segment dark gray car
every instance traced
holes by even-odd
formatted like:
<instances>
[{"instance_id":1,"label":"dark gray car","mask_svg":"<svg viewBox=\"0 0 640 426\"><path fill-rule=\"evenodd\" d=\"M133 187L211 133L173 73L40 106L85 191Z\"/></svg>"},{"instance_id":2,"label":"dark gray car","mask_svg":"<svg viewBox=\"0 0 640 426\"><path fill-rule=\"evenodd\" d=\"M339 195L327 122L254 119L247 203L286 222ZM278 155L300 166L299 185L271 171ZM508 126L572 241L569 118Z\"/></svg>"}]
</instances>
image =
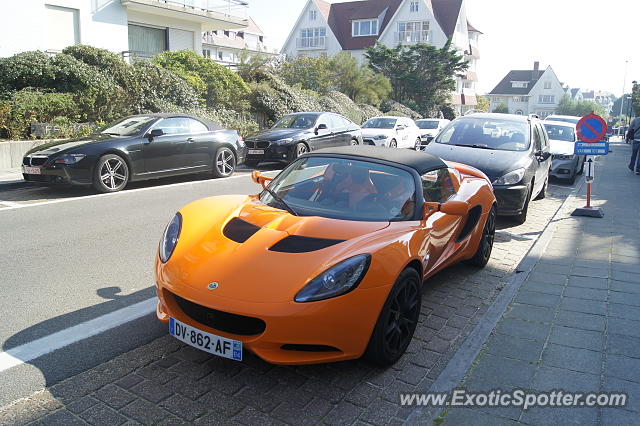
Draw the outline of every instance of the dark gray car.
<instances>
[{"instance_id":1,"label":"dark gray car","mask_svg":"<svg viewBox=\"0 0 640 426\"><path fill-rule=\"evenodd\" d=\"M498 214L505 216L514 216L519 223L525 223L530 201L546 197L551 161L548 136L540 120L533 117L505 114L483 113L460 117L449 124L424 150L445 160L458 162L472 166L484 172L492 183L498 204Z\"/></svg>"}]
</instances>

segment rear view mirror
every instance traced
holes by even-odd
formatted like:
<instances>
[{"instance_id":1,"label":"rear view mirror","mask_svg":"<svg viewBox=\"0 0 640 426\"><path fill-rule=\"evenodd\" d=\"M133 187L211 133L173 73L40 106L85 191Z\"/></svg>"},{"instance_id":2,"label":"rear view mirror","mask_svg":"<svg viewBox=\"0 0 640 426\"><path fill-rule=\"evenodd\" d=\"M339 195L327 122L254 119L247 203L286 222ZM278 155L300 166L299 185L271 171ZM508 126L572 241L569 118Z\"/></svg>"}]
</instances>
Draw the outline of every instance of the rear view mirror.
<instances>
[{"instance_id":1,"label":"rear view mirror","mask_svg":"<svg viewBox=\"0 0 640 426\"><path fill-rule=\"evenodd\" d=\"M266 187L266 183L271 181L274 179L273 178L262 176L260 172L256 170L255 169L252 173L252 179L254 182L259 184L264 188Z\"/></svg>"}]
</instances>

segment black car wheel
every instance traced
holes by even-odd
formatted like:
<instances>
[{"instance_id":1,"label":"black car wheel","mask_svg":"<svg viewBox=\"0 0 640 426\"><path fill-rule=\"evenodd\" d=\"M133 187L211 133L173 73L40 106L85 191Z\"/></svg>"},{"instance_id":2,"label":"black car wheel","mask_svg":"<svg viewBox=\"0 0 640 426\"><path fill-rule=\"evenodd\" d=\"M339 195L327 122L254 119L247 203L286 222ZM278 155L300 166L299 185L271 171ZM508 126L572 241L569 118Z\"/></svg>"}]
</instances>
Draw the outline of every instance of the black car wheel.
<instances>
[{"instance_id":1,"label":"black car wheel","mask_svg":"<svg viewBox=\"0 0 640 426\"><path fill-rule=\"evenodd\" d=\"M215 161L213 169L213 176L217 178L221 178L231 176L235 170L236 165L236 161L235 156L232 150L227 147L220 147L216 152L215 157Z\"/></svg>"},{"instance_id":2,"label":"black car wheel","mask_svg":"<svg viewBox=\"0 0 640 426\"><path fill-rule=\"evenodd\" d=\"M495 238L496 218L496 207L493 205L487 217L483 231L480 243L476 252L473 257L466 262L469 264L481 268L487 265L490 258Z\"/></svg>"},{"instance_id":3,"label":"black car wheel","mask_svg":"<svg viewBox=\"0 0 640 426\"><path fill-rule=\"evenodd\" d=\"M515 221L519 224L524 224L526 221L528 210L533 190L533 181L528 191L528 192L522 212L518 215L514 217Z\"/></svg>"},{"instance_id":4,"label":"black car wheel","mask_svg":"<svg viewBox=\"0 0 640 426\"><path fill-rule=\"evenodd\" d=\"M364 356L370 361L381 366L388 366L393 364L403 355L412 339L419 317L421 305L421 286L422 282L419 274L414 268L407 268L401 272L389 294L380 313Z\"/></svg>"},{"instance_id":5,"label":"black car wheel","mask_svg":"<svg viewBox=\"0 0 640 426\"><path fill-rule=\"evenodd\" d=\"M129 178L129 172L127 163L123 158L115 154L108 154L103 156L99 159L94 172L93 185L96 190L102 193L108 193L120 191L127 185Z\"/></svg>"},{"instance_id":6,"label":"black car wheel","mask_svg":"<svg viewBox=\"0 0 640 426\"><path fill-rule=\"evenodd\" d=\"M540 200L546 198L548 187L549 177L547 177L543 186L543 187L539 193L536 197L535 200Z\"/></svg>"},{"instance_id":7,"label":"black car wheel","mask_svg":"<svg viewBox=\"0 0 640 426\"><path fill-rule=\"evenodd\" d=\"M295 155L294 159L295 159L308 152L309 150L306 144L302 142L301 142L297 144L296 145L294 149L295 149Z\"/></svg>"},{"instance_id":8,"label":"black car wheel","mask_svg":"<svg viewBox=\"0 0 640 426\"><path fill-rule=\"evenodd\" d=\"M353 146L359 145L358 141L356 139L352 139L350 142L350 145Z\"/></svg>"},{"instance_id":9,"label":"black car wheel","mask_svg":"<svg viewBox=\"0 0 640 426\"><path fill-rule=\"evenodd\" d=\"M397 148L397 143L395 139L391 140L391 141L389 145L390 148Z\"/></svg>"},{"instance_id":10,"label":"black car wheel","mask_svg":"<svg viewBox=\"0 0 640 426\"><path fill-rule=\"evenodd\" d=\"M416 151L420 151L422 143L420 138L417 138L414 145L414 150Z\"/></svg>"}]
</instances>

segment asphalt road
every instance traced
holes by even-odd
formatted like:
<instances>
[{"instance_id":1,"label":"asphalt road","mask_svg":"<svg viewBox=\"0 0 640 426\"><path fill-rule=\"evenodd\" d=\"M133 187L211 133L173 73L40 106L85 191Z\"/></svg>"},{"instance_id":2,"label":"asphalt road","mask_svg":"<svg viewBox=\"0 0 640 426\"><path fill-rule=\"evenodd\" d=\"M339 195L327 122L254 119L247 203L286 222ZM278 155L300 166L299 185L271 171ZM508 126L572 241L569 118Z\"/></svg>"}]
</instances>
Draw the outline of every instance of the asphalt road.
<instances>
[{"instance_id":1,"label":"asphalt road","mask_svg":"<svg viewBox=\"0 0 640 426\"><path fill-rule=\"evenodd\" d=\"M96 195L88 189L31 187L7 190L0 185L0 265L0 349L5 352L155 296L153 285L153 265L159 239L166 225L180 207L196 199L214 195L259 192L246 170L241 170L229 179L208 179L188 177L131 185L131 189L116 194ZM124 325L10 369L0 370L0 406L71 376L160 336L165 331L151 314Z\"/></svg>"},{"instance_id":2,"label":"asphalt road","mask_svg":"<svg viewBox=\"0 0 640 426\"><path fill-rule=\"evenodd\" d=\"M165 334L166 330L149 311L104 332L74 340L75 328L85 325L85 329L108 314L155 297L153 278L153 264L158 242L166 224L180 207L194 200L207 196L238 193L248 194L257 192L259 187L250 180L249 170L241 170L231 178L215 180L187 177L135 184L118 194L96 195L89 189L67 188L47 188L30 186L8 189L0 187L0 278L0 407L71 376L78 374ZM33 359L16 355L8 361L1 356L26 348L27 352L48 347L61 333L65 339L77 342ZM526 235L513 235L508 230L515 225L507 220L501 220L498 225L505 237L532 239ZM569 193L569 186L555 188L562 193ZM277 166L265 169L275 176Z\"/></svg>"}]
</instances>

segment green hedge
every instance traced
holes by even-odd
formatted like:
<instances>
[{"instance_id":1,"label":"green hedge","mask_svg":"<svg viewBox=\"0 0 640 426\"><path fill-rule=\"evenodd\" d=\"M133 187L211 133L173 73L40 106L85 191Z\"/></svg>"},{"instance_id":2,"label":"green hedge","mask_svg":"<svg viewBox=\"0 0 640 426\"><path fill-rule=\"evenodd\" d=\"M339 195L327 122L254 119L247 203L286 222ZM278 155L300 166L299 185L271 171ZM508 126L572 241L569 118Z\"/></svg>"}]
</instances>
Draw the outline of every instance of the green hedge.
<instances>
[{"instance_id":1,"label":"green hedge","mask_svg":"<svg viewBox=\"0 0 640 426\"><path fill-rule=\"evenodd\" d=\"M422 115L408 107L398 102L391 100L386 100L381 103L380 107L381 111L388 115L396 115L411 118L415 120L423 118Z\"/></svg>"}]
</instances>

